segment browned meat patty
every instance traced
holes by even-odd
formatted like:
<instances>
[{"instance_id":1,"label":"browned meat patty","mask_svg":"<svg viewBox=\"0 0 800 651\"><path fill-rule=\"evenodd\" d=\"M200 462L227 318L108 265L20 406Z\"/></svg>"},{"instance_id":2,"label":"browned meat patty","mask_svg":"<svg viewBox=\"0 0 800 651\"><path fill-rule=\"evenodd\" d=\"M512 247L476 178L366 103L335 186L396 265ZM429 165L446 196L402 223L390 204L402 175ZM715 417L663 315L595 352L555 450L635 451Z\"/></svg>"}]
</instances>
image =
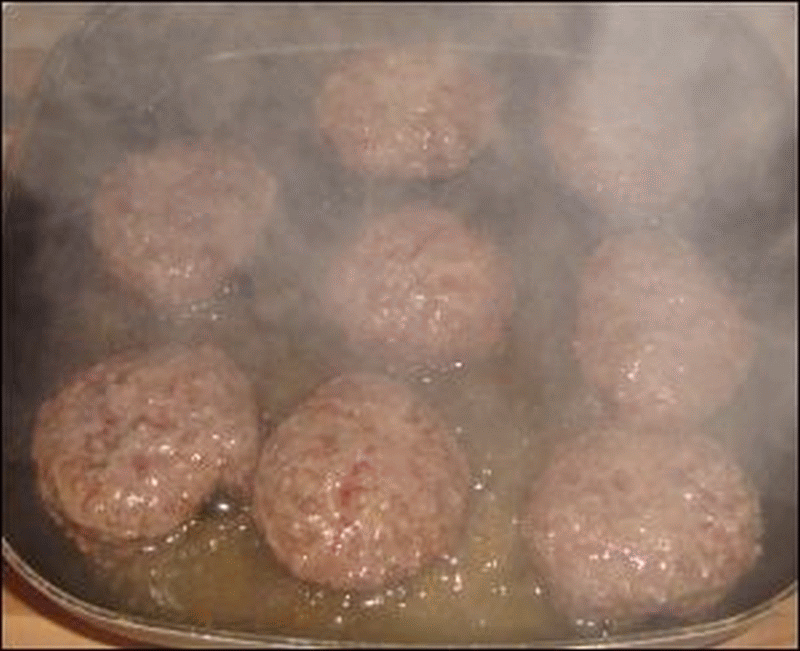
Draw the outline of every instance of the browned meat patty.
<instances>
[{"instance_id":1,"label":"browned meat patty","mask_svg":"<svg viewBox=\"0 0 800 651\"><path fill-rule=\"evenodd\" d=\"M375 346L387 357L417 361L439 360L487 354L501 339L513 306L514 291L509 263L495 246L468 230L454 214L421 205L411 205L366 224L352 246L344 250L328 269L322 292L322 301L331 318L340 324L356 346Z\"/></svg>"},{"instance_id":2,"label":"browned meat patty","mask_svg":"<svg viewBox=\"0 0 800 651\"><path fill-rule=\"evenodd\" d=\"M224 274L247 259L258 245L265 225L272 221L276 210L277 182L271 173L259 167L252 154L244 147L226 147L204 143L169 142L147 153L131 153L115 168L102 177L93 202L92 237L114 273L144 293L158 305L185 305L210 298Z\"/></svg>"},{"instance_id":3,"label":"browned meat patty","mask_svg":"<svg viewBox=\"0 0 800 651\"><path fill-rule=\"evenodd\" d=\"M456 441L435 413L404 386L380 376L358 374L337 377L321 387L276 429L264 446L255 481L253 516L279 560L301 579L343 589L368 589L412 575L427 562L452 550L463 524L468 488L468 465Z\"/></svg>"},{"instance_id":4,"label":"browned meat patty","mask_svg":"<svg viewBox=\"0 0 800 651\"><path fill-rule=\"evenodd\" d=\"M345 166L365 176L392 176L402 178L446 177L462 171L478 151L487 144L497 119L498 93L490 79L481 71L470 67L456 55L421 46L407 49L378 49L356 56L328 77L317 103L317 118L321 130L333 144Z\"/></svg>"},{"instance_id":5,"label":"browned meat patty","mask_svg":"<svg viewBox=\"0 0 800 651\"><path fill-rule=\"evenodd\" d=\"M628 622L654 615L687 616L698 614L723 598L760 555L761 517L758 497L736 463L716 442L704 437L677 433L632 431L612 428L582 435L568 444L534 483L521 528L534 560L548 581L554 598L571 617L598 624L604 619Z\"/></svg>"},{"instance_id":6,"label":"browned meat patty","mask_svg":"<svg viewBox=\"0 0 800 651\"><path fill-rule=\"evenodd\" d=\"M657 217L677 209L689 198L690 181L696 165L696 148L692 133L693 125L688 107L677 93L670 92L665 85L648 80L629 66L606 63L578 72L567 87L544 94L541 109L542 137L556 174L568 185L578 191L591 208L605 215L620 213L648 217Z\"/></svg>"},{"instance_id":7,"label":"browned meat patty","mask_svg":"<svg viewBox=\"0 0 800 651\"><path fill-rule=\"evenodd\" d=\"M164 535L192 515L218 485L248 494L258 454L258 413L250 383L224 353L208 344L197 348L171 346L140 355L122 355L98 364L77 375L39 410L33 441L33 455L42 496L57 518L99 539L122 541Z\"/></svg>"},{"instance_id":8,"label":"browned meat patty","mask_svg":"<svg viewBox=\"0 0 800 651\"><path fill-rule=\"evenodd\" d=\"M729 401L749 370L754 348L751 330L733 301L703 266L701 259L684 243L653 232L640 232L608 239L598 247L586 265L579 295L575 348L586 378L620 406L620 416L657 420L665 416L692 419L702 418Z\"/></svg>"}]
</instances>

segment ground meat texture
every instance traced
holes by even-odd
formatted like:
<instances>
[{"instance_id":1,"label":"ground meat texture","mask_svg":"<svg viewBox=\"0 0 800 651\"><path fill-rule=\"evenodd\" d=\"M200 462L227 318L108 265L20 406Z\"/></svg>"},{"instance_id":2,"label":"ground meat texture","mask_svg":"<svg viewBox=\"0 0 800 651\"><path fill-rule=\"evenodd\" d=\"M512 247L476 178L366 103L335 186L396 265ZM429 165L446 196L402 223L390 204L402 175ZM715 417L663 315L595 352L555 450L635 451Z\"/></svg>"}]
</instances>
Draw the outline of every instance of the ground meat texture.
<instances>
[{"instance_id":1,"label":"ground meat texture","mask_svg":"<svg viewBox=\"0 0 800 651\"><path fill-rule=\"evenodd\" d=\"M299 578L341 589L369 589L413 574L429 561L452 551L463 526L469 474L466 460L455 439L434 412L402 385L380 376L357 374L337 377L321 387L278 427L266 442L258 467L254 489L253 517L278 558Z\"/></svg>"},{"instance_id":2,"label":"ground meat texture","mask_svg":"<svg viewBox=\"0 0 800 651\"><path fill-rule=\"evenodd\" d=\"M147 153L131 153L116 167L101 178L93 204L92 237L114 273L141 291L158 305L186 305L210 298L224 275L249 257L257 247L266 225L273 220L276 210L277 182L271 173L260 167L246 148L198 143L168 142Z\"/></svg>"},{"instance_id":3,"label":"ground meat texture","mask_svg":"<svg viewBox=\"0 0 800 651\"><path fill-rule=\"evenodd\" d=\"M514 293L509 262L493 244L471 232L454 214L420 205L411 205L367 223L352 246L344 250L328 269L322 292L322 300L330 317L341 325L356 347L372 346L389 358L415 361L450 360L487 354L503 337L505 326L512 310Z\"/></svg>"},{"instance_id":4,"label":"ground meat texture","mask_svg":"<svg viewBox=\"0 0 800 651\"><path fill-rule=\"evenodd\" d=\"M487 144L497 119L498 92L488 77L478 69L470 67L456 55L424 47L405 49L379 49L355 56L327 78L317 103L317 119L321 130L333 144L345 166L365 176L390 176L407 179L416 178L447 177L462 171L479 150Z\"/></svg>"},{"instance_id":5,"label":"ground meat texture","mask_svg":"<svg viewBox=\"0 0 800 651\"><path fill-rule=\"evenodd\" d=\"M643 218L660 218L663 214L678 210L690 199L690 183L696 162L696 148L692 132L693 125L688 105L664 83L650 79L646 73L637 74L634 66L604 62L578 72L566 87L544 92L541 104L541 135L555 174L561 181L578 192L592 209L606 215L620 213Z\"/></svg>"},{"instance_id":6,"label":"ground meat texture","mask_svg":"<svg viewBox=\"0 0 800 651\"><path fill-rule=\"evenodd\" d=\"M631 622L655 615L684 617L699 614L722 599L759 558L762 527L759 500L737 464L716 442L704 437L673 432L635 431L611 428L587 433L567 444L534 483L522 524L522 533L534 560L548 581L555 600L572 618L597 623L604 619Z\"/></svg>"},{"instance_id":7,"label":"ground meat texture","mask_svg":"<svg viewBox=\"0 0 800 651\"><path fill-rule=\"evenodd\" d=\"M195 348L171 346L140 355L126 354L98 364L77 375L39 410L33 438L33 457L38 473L39 488L47 506L61 519L82 530L85 535L115 542L162 536L191 516L219 485L242 494L248 494L258 454L258 413L249 381L222 351L206 345Z\"/></svg>"},{"instance_id":8,"label":"ground meat texture","mask_svg":"<svg viewBox=\"0 0 800 651\"><path fill-rule=\"evenodd\" d=\"M686 243L654 232L639 232L608 239L599 246L587 262L581 283L574 348L587 380L618 405L621 416L649 420L671 417L683 419L701 419L729 401L749 371L754 349L751 327L741 314L736 304Z\"/></svg>"}]
</instances>

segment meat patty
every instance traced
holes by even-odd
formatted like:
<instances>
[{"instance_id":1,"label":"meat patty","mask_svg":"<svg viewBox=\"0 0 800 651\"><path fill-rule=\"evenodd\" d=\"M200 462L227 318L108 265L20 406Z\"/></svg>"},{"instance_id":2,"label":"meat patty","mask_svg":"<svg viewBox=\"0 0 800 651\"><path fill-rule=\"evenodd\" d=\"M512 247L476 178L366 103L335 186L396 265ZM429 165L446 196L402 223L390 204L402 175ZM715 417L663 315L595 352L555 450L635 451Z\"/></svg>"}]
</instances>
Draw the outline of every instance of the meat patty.
<instances>
[{"instance_id":1,"label":"meat patty","mask_svg":"<svg viewBox=\"0 0 800 651\"><path fill-rule=\"evenodd\" d=\"M703 266L702 261L685 243L654 232L643 231L609 239L599 246L587 262L580 289L574 348L585 376L592 385L607 393L620 407L620 415L648 420L669 417L700 419L729 401L749 370L754 348L751 330L733 300Z\"/></svg>"},{"instance_id":2,"label":"meat patty","mask_svg":"<svg viewBox=\"0 0 800 651\"><path fill-rule=\"evenodd\" d=\"M795 183L792 176L782 176L783 170L794 167L797 132L793 94L794 84L790 83L780 62L771 50L770 45L745 21L736 20L731 16L722 16L713 23L716 38L701 69L688 88L695 114L702 174L713 197L711 215L714 225L728 213L739 216L735 227L742 228L742 204L749 200L770 205L785 192L784 187ZM771 225L768 217L759 215L759 210L749 205L743 210L751 212L747 216L754 224L752 229L756 236ZM771 12L761 9L756 12L765 17ZM743 8L732 8L738 14Z\"/></svg>"},{"instance_id":3,"label":"meat patty","mask_svg":"<svg viewBox=\"0 0 800 651\"><path fill-rule=\"evenodd\" d=\"M450 360L463 356L482 356L501 340L513 306L514 291L509 262L495 246L472 232L452 213L415 204L367 223L352 246L344 250L328 269L322 289L322 301L331 318L343 328L356 346L375 346L385 357L416 361Z\"/></svg>"},{"instance_id":4,"label":"meat patty","mask_svg":"<svg viewBox=\"0 0 800 651\"><path fill-rule=\"evenodd\" d=\"M317 102L317 118L321 131L333 144L345 166L365 176L391 176L407 179L418 178L447 177L462 171L479 150L488 143L491 131L497 120L498 92L489 78L482 71L470 67L455 54L437 51L430 47L419 46L406 49L377 49L354 57L327 78Z\"/></svg>"},{"instance_id":5,"label":"meat patty","mask_svg":"<svg viewBox=\"0 0 800 651\"><path fill-rule=\"evenodd\" d=\"M299 578L341 589L369 589L414 574L421 566L453 549L464 522L469 476L467 462L456 441L437 415L404 386L381 376L356 374L337 377L319 388L286 419L268 439L259 462L254 488L253 517L279 559Z\"/></svg>"},{"instance_id":6,"label":"meat patty","mask_svg":"<svg viewBox=\"0 0 800 651\"><path fill-rule=\"evenodd\" d=\"M599 623L605 619L630 622L657 615L685 617L699 613L721 600L753 565L760 554L761 521L759 499L735 461L714 440L694 434L626 430L614 427L585 434L567 444L534 483L521 528L534 560L547 579L556 602L573 618Z\"/></svg>"},{"instance_id":7,"label":"meat patty","mask_svg":"<svg viewBox=\"0 0 800 651\"><path fill-rule=\"evenodd\" d=\"M33 457L38 473L38 484L45 503L58 519L83 531L86 535L114 542L164 535L192 515L218 485L248 494L259 451L258 413L250 382L224 353L208 344L196 348L170 346L139 355L122 355L100 363L73 377L69 383L40 407L33 437Z\"/></svg>"},{"instance_id":8,"label":"meat patty","mask_svg":"<svg viewBox=\"0 0 800 651\"><path fill-rule=\"evenodd\" d=\"M244 262L254 251L262 237L262 231L276 213L277 181L271 173L260 167L247 148L199 143L168 142L147 153L129 153L122 163L101 178L93 204L92 237L114 273L141 291L158 305L185 305L210 298L222 277L235 266Z\"/></svg>"},{"instance_id":9,"label":"meat patty","mask_svg":"<svg viewBox=\"0 0 800 651\"><path fill-rule=\"evenodd\" d=\"M678 93L671 92L664 83L648 79L645 73L638 74L633 67L614 63L602 63L577 72L569 85L544 94L540 109L542 140L550 155L554 171L563 182L578 191L592 209L606 215L619 213L651 218L660 217L681 207L690 197L690 183L696 164L695 144L692 133L693 125L689 108Z\"/></svg>"}]
</instances>

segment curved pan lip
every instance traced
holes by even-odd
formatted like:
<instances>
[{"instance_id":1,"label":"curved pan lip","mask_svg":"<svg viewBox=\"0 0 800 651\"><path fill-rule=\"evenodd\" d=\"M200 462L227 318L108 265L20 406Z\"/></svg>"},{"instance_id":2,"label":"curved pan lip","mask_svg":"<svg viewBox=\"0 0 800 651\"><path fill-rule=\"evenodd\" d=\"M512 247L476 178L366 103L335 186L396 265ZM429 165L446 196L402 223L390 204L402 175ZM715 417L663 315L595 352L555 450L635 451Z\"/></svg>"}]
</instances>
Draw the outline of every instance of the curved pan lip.
<instances>
[{"instance_id":1,"label":"curved pan lip","mask_svg":"<svg viewBox=\"0 0 800 651\"><path fill-rule=\"evenodd\" d=\"M303 648L320 647L347 648L358 647L405 648L411 646L434 647L446 647L451 645L420 642L416 644L346 640L331 640L239 632L149 621L145 618L116 612L82 600L58 587L41 576L18 554L4 536L2 540L2 554L5 561L29 583L54 602L72 614L105 630L147 643L197 648L217 647L222 644L238 647L288 647ZM797 578L770 598L744 612L715 621L660 631L612 636L600 639L531 640L525 643L480 643L467 646L514 648L562 648L589 649L623 647L633 648L694 647L700 645L708 646L726 640L747 628L765 615L771 608L797 591Z\"/></svg>"}]
</instances>

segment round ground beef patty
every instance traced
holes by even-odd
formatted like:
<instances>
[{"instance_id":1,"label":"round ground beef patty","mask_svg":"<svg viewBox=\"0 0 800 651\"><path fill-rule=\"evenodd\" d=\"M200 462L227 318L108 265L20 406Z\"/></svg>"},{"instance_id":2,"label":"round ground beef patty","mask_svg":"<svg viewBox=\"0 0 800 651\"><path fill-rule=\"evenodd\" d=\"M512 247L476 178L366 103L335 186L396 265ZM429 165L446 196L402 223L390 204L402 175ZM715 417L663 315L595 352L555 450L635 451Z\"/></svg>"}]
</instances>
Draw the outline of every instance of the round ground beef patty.
<instances>
[{"instance_id":1,"label":"round ground beef patty","mask_svg":"<svg viewBox=\"0 0 800 651\"><path fill-rule=\"evenodd\" d=\"M498 93L490 79L478 69L471 68L455 54L421 46L404 49L378 49L357 55L327 78L316 106L317 119L322 132L333 144L345 166L365 176L390 176L404 179L446 177L462 171L478 151L487 144L497 119Z\"/></svg>"},{"instance_id":2,"label":"round ground beef patty","mask_svg":"<svg viewBox=\"0 0 800 651\"><path fill-rule=\"evenodd\" d=\"M243 147L181 142L164 143L148 153L131 153L116 167L102 176L93 203L92 237L114 273L141 291L158 305L183 305L209 299L224 275L251 255L261 239L265 226L273 220L276 210L277 182L271 173L259 167L249 150Z\"/></svg>"},{"instance_id":3,"label":"round ground beef patty","mask_svg":"<svg viewBox=\"0 0 800 651\"><path fill-rule=\"evenodd\" d=\"M650 420L665 417L700 419L729 401L749 370L754 348L751 330L733 301L704 267L699 257L683 242L655 232L642 231L608 239L599 246L587 262L581 283L574 348L586 378L619 406L619 416Z\"/></svg>"},{"instance_id":4,"label":"round ground beef patty","mask_svg":"<svg viewBox=\"0 0 800 651\"><path fill-rule=\"evenodd\" d=\"M70 382L40 408L34 432L33 453L41 495L57 518L99 539L117 541L156 537L166 533L189 518L218 485L247 495L258 455L258 413L250 383L224 353L208 344L197 348L171 346L140 355L125 354L98 364L72 378Z\"/></svg>"},{"instance_id":5,"label":"round ground beef patty","mask_svg":"<svg viewBox=\"0 0 800 651\"><path fill-rule=\"evenodd\" d=\"M435 414L404 386L380 376L357 374L338 377L323 385L274 431L265 445L255 478L253 516L278 558L299 578L341 589L368 589L412 575L427 562L452 550L463 526L469 474L467 463L458 443Z\"/></svg>"},{"instance_id":6,"label":"round ground beef patty","mask_svg":"<svg viewBox=\"0 0 800 651\"><path fill-rule=\"evenodd\" d=\"M355 346L373 346L388 358L414 361L453 360L462 356L480 356L488 353L503 337L504 329L513 307L514 290L509 262L493 244L473 233L452 213L420 205L412 205L367 222L353 245L341 252L327 271L322 292L322 301L329 316L344 329Z\"/></svg>"},{"instance_id":7,"label":"round ground beef patty","mask_svg":"<svg viewBox=\"0 0 800 651\"><path fill-rule=\"evenodd\" d=\"M598 623L604 619L630 622L657 615L684 617L699 613L721 600L760 556L761 518L758 497L734 460L717 443L705 437L671 432L635 431L612 428L586 433L566 444L542 474L534 482L521 530L535 562L549 583L554 599L572 618Z\"/></svg>"},{"instance_id":8,"label":"round ground beef patty","mask_svg":"<svg viewBox=\"0 0 800 651\"><path fill-rule=\"evenodd\" d=\"M542 140L548 152L556 175L566 184L576 190L593 210L606 215L621 214L652 218L677 210L690 198L690 182L696 163L695 143L692 134L693 124L688 105L664 84L652 79L645 73L637 74L633 65L605 62L577 72L568 85L543 94L540 110Z\"/></svg>"}]
</instances>

